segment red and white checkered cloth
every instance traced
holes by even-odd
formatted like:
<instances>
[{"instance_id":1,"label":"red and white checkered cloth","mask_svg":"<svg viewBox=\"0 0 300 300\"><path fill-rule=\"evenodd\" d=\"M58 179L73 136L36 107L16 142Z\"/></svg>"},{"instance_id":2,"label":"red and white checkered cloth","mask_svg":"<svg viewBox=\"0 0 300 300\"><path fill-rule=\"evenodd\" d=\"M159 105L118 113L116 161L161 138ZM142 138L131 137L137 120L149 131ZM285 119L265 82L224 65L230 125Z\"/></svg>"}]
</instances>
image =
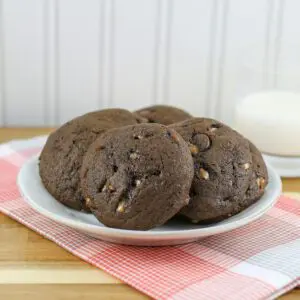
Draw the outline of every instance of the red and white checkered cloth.
<instances>
[{"instance_id":1,"label":"red and white checkered cloth","mask_svg":"<svg viewBox=\"0 0 300 300\"><path fill-rule=\"evenodd\" d=\"M45 141L45 137L40 137L29 140L20 140L0 145L0 211L46 237L80 258L104 270L137 289L157 299L272 299L296 287L300 282L300 202L283 196L279 200L274 208L269 211L264 217L248 225L230 232L202 239L197 242L185 245L169 247L138 247L115 245L94 239L67 227L54 222L31 209L21 197L16 184L16 177L20 168L26 159L39 151Z\"/></svg>"}]
</instances>

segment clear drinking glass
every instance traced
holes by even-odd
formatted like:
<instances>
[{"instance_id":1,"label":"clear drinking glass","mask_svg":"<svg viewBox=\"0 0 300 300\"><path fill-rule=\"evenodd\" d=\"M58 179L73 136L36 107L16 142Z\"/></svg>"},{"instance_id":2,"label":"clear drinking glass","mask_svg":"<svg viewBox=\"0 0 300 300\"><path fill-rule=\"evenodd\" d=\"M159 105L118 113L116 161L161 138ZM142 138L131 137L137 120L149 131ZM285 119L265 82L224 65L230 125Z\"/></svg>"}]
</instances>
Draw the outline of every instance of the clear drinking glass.
<instances>
[{"instance_id":1,"label":"clear drinking glass","mask_svg":"<svg viewBox=\"0 0 300 300\"><path fill-rule=\"evenodd\" d=\"M300 144L297 137L300 133L300 45L282 43L281 47L277 48L268 55L254 48L251 52L245 52L239 62L238 73L236 84L236 98L234 112L234 122L233 126L257 145L260 150L268 154L279 156L300 156Z\"/></svg>"},{"instance_id":2,"label":"clear drinking glass","mask_svg":"<svg viewBox=\"0 0 300 300\"><path fill-rule=\"evenodd\" d=\"M265 160L283 177L300 177L300 62L300 44L293 44L282 41L281 46L270 50L268 55L257 48L253 47L250 52L245 50L238 64L236 87L236 94L234 111L233 126L256 145L264 155Z\"/></svg>"}]
</instances>

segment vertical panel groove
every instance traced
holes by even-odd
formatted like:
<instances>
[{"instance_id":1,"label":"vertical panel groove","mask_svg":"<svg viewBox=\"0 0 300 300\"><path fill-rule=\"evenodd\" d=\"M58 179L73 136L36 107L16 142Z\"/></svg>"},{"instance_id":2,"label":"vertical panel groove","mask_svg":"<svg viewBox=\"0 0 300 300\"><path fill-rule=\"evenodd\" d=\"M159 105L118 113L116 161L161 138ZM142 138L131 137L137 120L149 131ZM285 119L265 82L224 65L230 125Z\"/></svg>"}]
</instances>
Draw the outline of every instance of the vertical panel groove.
<instances>
[{"instance_id":1,"label":"vertical panel groove","mask_svg":"<svg viewBox=\"0 0 300 300\"><path fill-rule=\"evenodd\" d=\"M267 21L266 26L265 45L265 50L263 64L263 88L267 88L269 85L269 78L268 73L270 69L270 51L271 41L272 21L272 17L275 5L275 1L273 0L269 0L268 3L267 13L266 18Z\"/></svg>"},{"instance_id":2,"label":"vertical panel groove","mask_svg":"<svg viewBox=\"0 0 300 300\"><path fill-rule=\"evenodd\" d=\"M99 49L100 43L100 36L99 31L100 27L101 11L102 1L96 0L85 1L79 0L65 0L59 2L59 65L59 80L60 84L59 88L60 96L59 94L60 101L59 105L60 111L60 122L65 122L77 116L99 108L99 73L100 63L99 59L101 54Z\"/></svg>"},{"instance_id":3,"label":"vertical panel groove","mask_svg":"<svg viewBox=\"0 0 300 300\"><path fill-rule=\"evenodd\" d=\"M50 99L49 98L49 83L48 85L49 79L49 10L47 4L47 0L44 0L43 5L43 29L44 39L43 44L44 42L43 49L44 50L43 57L43 63L44 73L43 71L44 80L43 85L44 83L44 97L43 102L44 112L44 125L49 125L49 103Z\"/></svg>"},{"instance_id":4,"label":"vertical panel groove","mask_svg":"<svg viewBox=\"0 0 300 300\"><path fill-rule=\"evenodd\" d=\"M196 115L204 115L207 107L207 99L206 95L209 82L207 77L211 69L209 68L210 46L212 42L211 35L211 28L214 20L212 15L215 2L210 0L188 0L190 1L175 0L173 8L171 44L170 69L169 98L172 104L179 106Z\"/></svg>"},{"instance_id":5,"label":"vertical panel groove","mask_svg":"<svg viewBox=\"0 0 300 300\"><path fill-rule=\"evenodd\" d=\"M5 32L4 26L3 9L3 0L0 0L0 40L1 38L0 45L0 81L1 79L0 86L0 102L1 116L0 123L4 128L6 124L6 103L5 82L5 36L4 32Z\"/></svg>"},{"instance_id":6,"label":"vertical panel groove","mask_svg":"<svg viewBox=\"0 0 300 300\"><path fill-rule=\"evenodd\" d=\"M99 58L98 85L98 90L99 96L98 94L99 102L98 101L100 109L104 106L103 89L103 83L104 63L104 44L105 38L104 40L105 30L105 20L106 2L105 0L101 0L100 10L99 31L100 38L99 39Z\"/></svg>"},{"instance_id":7,"label":"vertical panel groove","mask_svg":"<svg viewBox=\"0 0 300 300\"><path fill-rule=\"evenodd\" d=\"M274 52L275 50L274 59L274 76L273 81L274 79L273 86L277 88L278 66L282 43L283 23L283 19L285 7L285 0L279 0L279 4L277 8L277 24L275 40L275 47Z\"/></svg>"},{"instance_id":8,"label":"vertical panel groove","mask_svg":"<svg viewBox=\"0 0 300 300\"><path fill-rule=\"evenodd\" d=\"M56 29L57 23L56 0L44 0L43 7L43 56L44 96L44 101L43 105L44 111L44 125L49 126L53 126L58 124L57 116L58 102L59 100L56 88L57 87L56 83L57 79L56 69L57 65L56 59L57 51L56 47L57 41L57 34Z\"/></svg>"},{"instance_id":9,"label":"vertical panel groove","mask_svg":"<svg viewBox=\"0 0 300 300\"><path fill-rule=\"evenodd\" d=\"M226 49L227 29L227 21L229 9L229 0L225 0L223 3L222 20L221 30L221 34L220 55L218 61L218 71L217 92L217 96L216 103L214 109L217 118L221 118L222 114L221 110L220 109L221 105L220 104L222 96L223 79L224 75L224 69L226 53Z\"/></svg>"},{"instance_id":10,"label":"vertical panel groove","mask_svg":"<svg viewBox=\"0 0 300 300\"><path fill-rule=\"evenodd\" d=\"M262 83L262 71L264 67L266 52L265 53L266 44L267 12L269 8L269 0L256 0L250 1L230 0L228 6L227 26L226 30L225 55L223 70L224 74L222 80L222 99L218 104L219 112L222 112L221 120L231 125L234 125L235 107L238 102L249 93L260 90Z\"/></svg>"},{"instance_id":11,"label":"vertical panel groove","mask_svg":"<svg viewBox=\"0 0 300 300\"><path fill-rule=\"evenodd\" d=\"M55 113L54 118L56 124L59 125L60 123L60 109L59 104L61 100L60 97L60 40L60 35L59 4L59 0L54 0L54 22L55 26L54 35L54 50L55 48L54 54L55 52L54 59L54 73L55 89L54 96L55 94L54 109Z\"/></svg>"},{"instance_id":12,"label":"vertical panel groove","mask_svg":"<svg viewBox=\"0 0 300 300\"><path fill-rule=\"evenodd\" d=\"M114 54L115 44L115 0L108 0L106 1L111 1L110 14L110 44L109 48L111 53L109 57L109 66L110 70L109 85L109 105L112 106L114 105L114 62L115 58Z\"/></svg>"},{"instance_id":13,"label":"vertical panel groove","mask_svg":"<svg viewBox=\"0 0 300 300\"><path fill-rule=\"evenodd\" d=\"M100 41L102 49L102 55L100 63L101 64L100 82L101 80L101 87L102 107L109 107L113 106L114 99L113 101L114 77L114 58L115 36L115 16L115 0L102 0L103 2L102 8L104 13L100 15L103 17L103 22L99 25L103 28L100 33L102 36L102 41Z\"/></svg>"},{"instance_id":14,"label":"vertical panel groove","mask_svg":"<svg viewBox=\"0 0 300 300\"><path fill-rule=\"evenodd\" d=\"M297 2L281 0L266 0L260 5L258 1L244 5L232 0L214 0L203 10L195 9L197 0L187 3L187 15L179 14L183 7L173 0L156 0L154 5L149 4L150 18L146 12L145 26L139 32L133 29L143 23L143 17L134 18L145 12L143 4L135 11L137 2L133 1L130 6L121 5L128 15L123 21L122 10L117 9L120 2L113 0L101 0L99 27L99 62L93 75L99 76L95 97L99 107L117 105L123 98L125 107L127 102L134 101L135 86L141 82L134 78L122 87L125 92L124 98L118 93L119 87L129 62L137 69L137 75L133 71L131 76L145 77L140 94L146 89L152 103L169 103L176 101L184 106L184 95L190 98L191 108L198 99L205 101L203 113L209 116L223 117L223 115L230 116L229 110L232 106L227 103L227 99L232 99L228 83L231 79L227 75L231 75L236 63L234 59L237 48L249 42L249 36L245 37L244 29L252 38L252 42L258 44L259 53L255 58L263 72L264 78L259 80L258 86L263 82L264 87L274 87L278 84L276 75L280 67L280 58L287 46L283 42L283 27L290 22L289 32L290 38L294 40L292 27L297 27L297 18L289 21ZM34 21L43 26L43 36L31 25L27 28L44 43L42 48L29 40L15 29L23 25L23 9L15 14L22 16L16 20L13 6L8 1L0 0L0 125L17 124L21 118L15 116L21 111L11 101L13 97L18 105L19 96L14 87L15 79L20 79L15 85L24 88L23 106L31 103L44 104L34 116L38 123L46 125L59 124L64 116L63 107L74 98L64 91L72 89L67 71L72 62L65 66L64 62L69 52L64 47L68 44L68 32L64 31L65 23L69 22L68 17L75 18L73 14L63 14L60 0L44 0L42 5L32 2L38 9L38 13L33 14ZM25 68L20 68L21 76L14 70L18 68L18 50L19 39L29 53L37 53L39 58L43 55L42 61L36 59L36 82L45 88L36 93L34 83L28 85ZM134 42L135 36L142 37L144 32L150 42L140 50L142 59L138 60L139 48L135 47L136 53L131 55L124 40L128 34L128 40ZM188 84L175 88L184 79L194 75L203 86L196 90L197 83ZM198 26L197 16L201 17L202 10L208 14L205 26ZM260 23L249 25L249 20L258 14L256 6L260 8ZM194 19L186 26L182 26L179 22L185 22L192 11L196 11ZM31 125L30 104L23 113L29 117L24 119L25 124ZM94 55L90 62L82 60L79 68L83 66L88 70L94 59ZM121 30L122 22L131 21L128 32ZM199 58L202 44L206 45L202 60L195 65ZM25 9L25 20L30 21L31 9ZM89 96L89 87L87 87L78 98ZM184 58L191 53L196 53L190 57L189 64L184 64ZM229 9L235 12L233 22L228 16ZM90 47L77 52L84 57ZM144 71L143 62L149 60ZM136 103L141 106L146 104L145 98L142 103ZM97 31L92 34L98 35L98 23L96 23ZM188 32L187 40L181 37ZM120 43L119 29L123 37ZM124 49L127 55L119 55ZM86 16L93 15L91 9ZM284 21L284 10L288 14ZM72 40L76 46L76 36ZM91 90L96 86L93 81ZM44 19L40 19L41 10ZM180 46L186 41L186 47ZM75 70L78 64L74 60ZM198 76L204 73L203 79ZM67 29L72 31L72 25ZM89 25L90 30L95 25ZM86 70L81 75L86 76ZM201 31L199 27L206 28ZM87 106L83 104L82 110Z\"/></svg>"},{"instance_id":15,"label":"vertical panel groove","mask_svg":"<svg viewBox=\"0 0 300 300\"><path fill-rule=\"evenodd\" d=\"M161 26L162 20L162 5L163 1L159 0L157 0L156 3L156 9L155 30L155 37L154 52L154 56L153 83L153 98L152 103L157 105L158 101L158 87L159 73L158 75L159 69L159 55L160 39L160 35L162 24Z\"/></svg>"},{"instance_id":16,"label":"vertical panel groove","mask_svg":"<svg viewBox=\"0 0 300 300\"><path fill-rule=\"evenodd\" d=\"M174 3L172 0L168 0L167 5L167 17L166 38L166 47L165 70L164 87L165 85L164 96L164 100L165 104L170 102L169 95L170 88L169 84L170 80L170 67L171 47L171 41L172 29L173 11L173 7Z\"/></svg>"},{"instance_id":17,"label":"vertical panel groove","mask_svg":"<svg viewBox=\"0 0 300 300\"><path fill-rule=\"evenodd\" d=\"M154 59L153 78L153 91L152 102L157 104L162 103L169 103L170 78L171 58L172 23L173 17L173 9L174 2L169 0L165 0L159 1L156 2L156 10L155 31L154 54Z\"/></svg>"},{"instance_id":18,"label":"vertical panel groove","mask_svg":"<svg viewBox=\"0 0 300 300\"><path fill-rule=\"evenodd\" d=\"M278 61L280 53L281 35L282 37L283 20L284 0L278 0L274 1L270 0L268 1L267 18L266 30L265 45L265 55L263 65L264 76L263 81L263 88L274 88L277 83L277 77L276 73L278 68Z\"/></svg>"},{"instance_id":19,"label":"vertical panel groove","mask_svg":"<svg viewBox=\"0 0 300 300\"><path fill-rule=\"evenodd\" d=\"M129 0L125 1L121 0L116 0L114 12L114 29L115 41L113 47L114 56L113 65L113 81L114 85L113 104L122 107L133 110L142 105L150 105L153 101L154 53L155 37L155 23L157 7L157 2L152 0ZM161 50L158 57L161 57ZM163 0L164 4L167 2Z\"/></svg>"},{"instance_id":20,"label":"vertical panel groove","mask_svg":"<svg viewBox=\"0 0 300 300\"><path fill-rule=\"evenodd\" d=\"M205 115L207 116L211 115L212 111L210 104L212 100L211 98L212 94L213 76L214 56L214 52L216 41L217 30L217 26L216 22L217 18L218 2L217 0L213 0L212 10L211 13L210 34L209 52L209 56L207 62L207 68L206 75L207 73L206 79L207 77L206 88L206 100Z\"/></svg>"}]
</instances>

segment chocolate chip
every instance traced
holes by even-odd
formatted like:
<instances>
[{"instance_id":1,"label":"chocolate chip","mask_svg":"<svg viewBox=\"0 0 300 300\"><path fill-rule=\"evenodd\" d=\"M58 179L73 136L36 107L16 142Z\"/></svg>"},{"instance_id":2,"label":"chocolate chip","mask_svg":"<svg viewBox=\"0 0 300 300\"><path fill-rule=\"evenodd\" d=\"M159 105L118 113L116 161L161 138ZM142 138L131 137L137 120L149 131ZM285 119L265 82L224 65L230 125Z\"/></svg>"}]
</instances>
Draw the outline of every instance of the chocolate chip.
<instances>
[{"instance_id":1,"label":"chocolate chip","mask_svg":"<svg viewBox=\"0 0 300 300\"><path fill-rule=\"evenodd\" d=\"M256 179L257 183L257 184L260 190L263 190L264 189L266 184L266 180L262 177L260 177Z\"/></svg>"},{"instance_id":2,"label":"chocolate chip","mask_svg":"<svg viewBox=\"0 0 300 300\"><path fill-rule=\"evenodd\" d=\"M223 125L220 124L212 124L209 129L210 132L214 132L215 131Z\"/></svg>"},{"instance_id":3,"label":"chocolate chip","mask_svg":"<svg viewBox=\"0 0 300 300\"><path fill-rule=\"evenodd\" d=\"M135 152L132 153L131 152L129 156L131 160L132 159L135 160L133 159L138 159L140 156Z\"/></svg>"},{"instance_id":4,"label":"chocolate chip","mask_svg":"<svg viewBox=\"0 0 300 300\"><path fill-rule=\"evenodd\" d=\"M85 197L85 203L87 207L90 207L91 205L91 199L87 197L86 199Z\"/></svg>"},{"instance_id":5,"label":"chocolate chip","mask_svg":"<svg viewBox=\"0 0 300 300\"><path fill-rule=\"evenodd\" d=\"M135 182L135 186L139 186L141 184L141 180L137 179L138 180L135 180L134 184Z\"/></svg>"},{"instance_id":6,"label":"chocolate chip","mask_svg":"<svg viewBox=\"0 0 300 300\"><path fill-rule=\"evenodd\" d=\"M250 164L248 163L246 163L242 165L243 169L248 170L250 168Z\"/></svg>"},{"instance_id":7,"label":"chocolate chip","mask_svg":"<svg viewBox=\"0 0 300 300\"><path fill-rule=\"evenodd\" d=\"M200 152L209 149L211 144L209 137L205 134L197 133L199 134L195 134L192 139L194 143L195 144L197 145Z\"/></svg>"},{"instance_id":8,"label":"chocolate chip","mask_svg":"<svg viewBox=\"0 0 300 300\"><path fill-rule=\"evenodd\" d=\"M199 172L200 176L200 178L207 180L209 179L209 174L205 169L201 168L200 168Z\"/></svg>"},{"instance_id":9,"label":"chocolate chip","mask_svg":"<svg viewBox=\"0 0 300 300\"><path fill-rule=\"evenodd\" d=\"M174 132L167 131L167 136L177 143L177 145L180 141L179 135L177 133L173 131Z\"/></svg>"},{"instance_id":10,"label":"chocolate chip","mask_svg":"<svg viewBox=\"0 0 300 300\"><path fill-rule=\"evenodd\" d=\"M123 200L121 200L118 205L117 209L116 210L117 212L122 213L125 211L125 201Z\"/></svg>"},{"instance_id":11,"label":"chocolate chip","mask_svg":"<svg viewBox=\"0 0 300 300\"><path fill-rule=\"evenodd\" d=\"M134 139L139 140L143 138L143 136L141 135L134 135Z\"/></svg>"},{"instance_id":12,"label":"chocolate chip","mask_svg":"<svg viewBox=\"0 0 300 300\"><path fill-rule=\"evenodd\" d=\"M105 146L101 145L100 145L94 149L97 151L104 150L105 148Z\"/></svg>"},{"instance_id":13,"label":"chocolate chip","mask_svg":"<svg viewBox=\"0 0 300 300\"><path fill-rule=\"evenodd\" d=\"M111 192L115 191L115 189L111 184L108 184L104 185L104 186L102 190L102 192L106 192L104 191L109 190Z\"/></svg>"},{"instance_id":14,"label":"chocolate chip","mask_svg":"<svg viewBox=\"0 0 300 300\"><path fill-rule=\"evenodd\" d=\"M194 155L198 153L199 151L198 147L197 146L193 144L189 144L189 148L191 153Z\"/></svg>"}]
</instances>

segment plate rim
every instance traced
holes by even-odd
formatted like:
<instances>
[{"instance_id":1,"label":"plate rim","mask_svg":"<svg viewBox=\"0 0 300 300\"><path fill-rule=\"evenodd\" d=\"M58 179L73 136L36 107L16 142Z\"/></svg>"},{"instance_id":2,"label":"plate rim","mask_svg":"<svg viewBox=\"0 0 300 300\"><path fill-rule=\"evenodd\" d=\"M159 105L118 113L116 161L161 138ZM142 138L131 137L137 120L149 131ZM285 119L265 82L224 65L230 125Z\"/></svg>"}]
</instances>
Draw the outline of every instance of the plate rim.
<instances>
[{"instance_id":1,"label":"plate rim","mask_svg":"<svg viewBox=\"0 0 300 300\"><path fill-rule=\"evenodd\" d=\"M262 155L265 161L276 171L279 176L287 178L295 178L300 177L300 156L288 156L274 155L266 153L262 153Z\"/></svg>"},{"instance_id":2,"label":"plate rim","mask_svg":"<svg viewBox=\"0 0 300 300\"><path fill-rule=\"evenodd\" d=\"M250 216L228 222L229 218L226 224L222 223L222 222L214 224L211 227L186 229L167 231L168 230L160 231L154 231L150 230L146 231L122 229L108 227L104 225L104 227L86 223L80 220L73 220L69 218L55 214L44 208L31 199L33 197L28 195L27 188L23 180L24 175L31 166L38 163L38 155L34 155L25 162L20 169L17 176L17 185L23 198L34 210L52 220L64 225L81 231L94 233L96 232L100 235L111 237L118 237L135 239L137 238L145 240L152 239L152 240L159 239L164 237L180 239L185 239L204 236L213 235L229 231L243 226L256 220L267 212L271 208L275 205L282 191L282 185L280 177L270 165L266 164L267 166L269 177L274 183L274 189L270 191L271 200L261 209L255 213L253 212ZM42 184L42 189L55 201L57 201L46 189ZM38 173L38 177L41 184L41 180Z\"/></svg>"}]
</instances>

